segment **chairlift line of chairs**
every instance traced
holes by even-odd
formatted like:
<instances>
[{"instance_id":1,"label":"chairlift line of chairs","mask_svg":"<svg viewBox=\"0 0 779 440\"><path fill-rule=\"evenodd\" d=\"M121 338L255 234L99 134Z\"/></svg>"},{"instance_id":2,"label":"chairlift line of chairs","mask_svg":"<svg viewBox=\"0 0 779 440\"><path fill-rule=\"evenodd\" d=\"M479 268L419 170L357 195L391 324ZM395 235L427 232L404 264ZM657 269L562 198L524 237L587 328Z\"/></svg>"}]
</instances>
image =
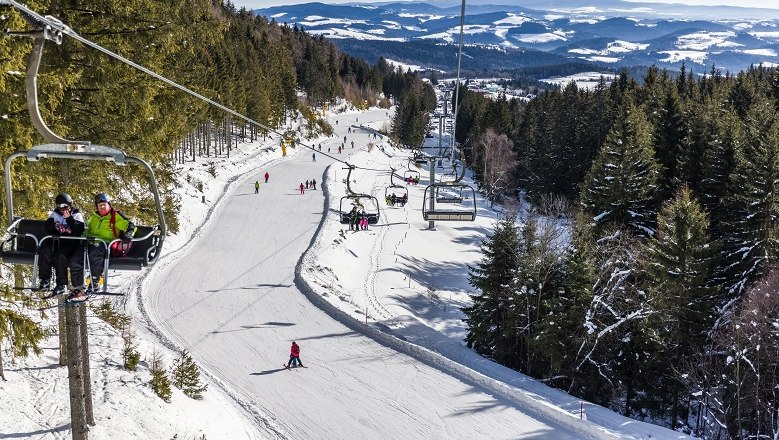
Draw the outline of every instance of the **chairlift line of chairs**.
<instances>
[{"instance_id":1,"label":"chairlift line of chairs","mask_svg":"<svg viewBox=\"0 0 779 440\"><path fill-rule=\"evenodd\" d=\"M6 210L9 223L5 236L0 247L0 257L5 263L19 265L29 265L33 267L30 288L34 288L37 277L37 268L42 246L56 237L44 233L45 220L27 219L15 215L12 182L12 162L17 158L23 157L32 163L47 159L92 160L108 162L120 166L125 166L129 163L134 163L144 168L148 176L150 188L155 200L158 223L152 226L138 225L133 240L133 244L127 256L111 258L110 252L105 252L102 291L108 291L108 269L119 270L140 270L155 263L160 255L167 230L157 183L154 173L149 164L141 159L127 155L123 151L109 146L92 144L87 141L73 141L62 138L51 131L40 116L36 80L45 41L48 39L60 44L63 36L50 30L27 33L8 33L12 35L21 35L34 38L35 42L28 63L26 81L28 108L33 125L48 143L34 146L27 151L18 151L10 155L5 162ZM84 237L74 237L69 239L87 242L98 240ZM101 243L108 249L118 238L111 243Z\"/></svg>"}]
</instances>

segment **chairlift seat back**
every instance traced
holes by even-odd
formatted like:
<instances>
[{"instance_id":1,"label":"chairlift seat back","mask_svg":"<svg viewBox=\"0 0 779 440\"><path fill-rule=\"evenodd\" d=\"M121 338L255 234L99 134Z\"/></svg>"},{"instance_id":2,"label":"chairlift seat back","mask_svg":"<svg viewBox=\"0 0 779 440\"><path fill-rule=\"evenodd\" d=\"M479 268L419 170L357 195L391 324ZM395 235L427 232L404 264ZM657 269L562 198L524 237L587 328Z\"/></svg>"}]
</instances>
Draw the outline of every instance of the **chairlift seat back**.
<instances>
[{"instance_id":1,"label":"chairlift seat back","mask_svg":"<svg viewBox=\"0 0 779 440\"><path fill-rule=\"evenodd\" d=\"M455 204L460 204L464 201L462 197L454 196L437 196L436 199L436 203Z\"/></svg>"},{"instance_id":2,"label":"chairlift seat back","mask_svg":"<svg viewBox=\"0 0 779 440\"><path fill-rule=\"evenodd\" d=\"M45 220L22 219L18 223L13 235L6 239L0 251L0 257L6 264L34 265L35 257L39 252L37 244L46 236L45 229ZM117 270L140 270L144 267L154 263L158 254L158 246L159 236L151 233L157 229L156 227L138 226L136 230L135 237L149 236L145 240L134 241L129 253L126 257L114 257L109 259L109 268Z\"/></svg>"},{"instance_id":3,"label":"chairlift seat back","mask_svg":"<svg viewBox=\"0 0 779 440\"><path fill-rule=\"evenodd\" d=\"M137 226L135 234L136 237L141 237L149 235L146 239L133 242L130 250L127 256L121 257L111 257L109 261L109 269L122 270L139 270L153 263L156 259L158 252L157 246L159 237L155 234L150 234L157 228L146 226Z\"/></svg>"}]
</instances>

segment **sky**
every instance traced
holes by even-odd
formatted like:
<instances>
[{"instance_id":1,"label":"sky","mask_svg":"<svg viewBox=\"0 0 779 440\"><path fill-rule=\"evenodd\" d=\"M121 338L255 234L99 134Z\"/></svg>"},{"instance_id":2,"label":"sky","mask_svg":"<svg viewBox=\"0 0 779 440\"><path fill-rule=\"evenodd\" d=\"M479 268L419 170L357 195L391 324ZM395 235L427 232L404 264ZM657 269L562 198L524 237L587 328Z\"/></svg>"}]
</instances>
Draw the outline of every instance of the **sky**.
<instances>
[{"instance_id":1,"label":"sky","mask_svg":"<svg viewBox=\"0 0 779 440\"><path fill-rule=\"evenodd\" d=\"M176 198L180 201L179 232L168 237L160 262L149 271L111 274L118 291L127 293L124 312L132 316L142 359L158 351L167 367L184 347L192 354L209 386L203 400L191 400L175 389L171 404L162 401L151 393L147 361L134 373L120 369L122 341L118 332L90 317L90 351L96 424L91 429L94 438L225 438L245 440L310 438L313 431L322 440L349 438L424 438L437 431L449 438L521 438L577 439L582 438L685 440L689 437L658 426L631 420L602 407L585 402L481 357L464 345L461 306L468 304L468 271L464 268L479 261L481 239L491 228L496 214L479 194L476 199L479 215L475 222L437 223L437 230L428 232L420 208L430 170L419 168L422 184L392 189L409 194L409 203L402 207L382 206L380 224L355 233L337 221L341 198L346 194L344 166L326 157L327 152L360 168L351 174L352 189L382 198L392 181L385 169L410 170L409 151L394 149L385 138L375 139L368 133L389 126L393 113L380 108L360 112L338 107L327 116L336 134L306 142L323 146L313 162L308 149L294 148L282 159L278 135L234 146L229 157L202 158L177 167ZM0 436L57 440L68 434L67 376L58 364L55 336L43 343L44 355L21 360L6 371L9 381L0 381ZM284 367L292 339L298 340L305 368L287 371ZM316 190L297 191L298 182L314 177L320 182ZM427 153L435 153L438 139L427 139ZM345 137L345 152L334 153ZM48 325L56 326L56 314L51 313ZM267 170L271 177L267 183L259 177ZM254 180L263 182L255 195Z\"/></svg>"},{"instance_id":2,"label":"sky","mask_svg":"<svg viewBox=\"0 0 779 440\"><path fill-rule=\"evenodd\" d=\"M680 0L668 0L650 1L632 0L644 3L679 3L691 5L723 5L762 8L779 9L776 0ZM243 6L249 9L256 9L282 5L295 4L313 2L314 0L232 0L233 4L239 8ZM350 2L349 1L315 0L323 3L337 4ZM361 1L358 3L372 3L376 1L367 0L369 1ZM515 2L508 0L504 3L511 4ZM385 2L388 0L379 0Z\"/></svg>"}]
</instances>

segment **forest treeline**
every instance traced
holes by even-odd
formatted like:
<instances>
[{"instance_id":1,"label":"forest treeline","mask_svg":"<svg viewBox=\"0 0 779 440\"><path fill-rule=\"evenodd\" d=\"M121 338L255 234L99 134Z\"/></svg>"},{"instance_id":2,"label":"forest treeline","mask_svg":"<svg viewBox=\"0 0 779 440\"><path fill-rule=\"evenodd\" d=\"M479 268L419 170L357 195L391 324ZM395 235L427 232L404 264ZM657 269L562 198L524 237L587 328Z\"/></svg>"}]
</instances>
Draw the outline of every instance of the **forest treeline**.
<instances>
[{"instance_id":1,"label":"forest treeline","mask_svg":"<svg viewBox=\"0 0 779 440\"><path fill-rule=\"evenodd\" d=\"M562 389L635 418L651 421L707 439L777 438L779 430L779 274L774 270L779 246L779 69L758 67L733 75L712 70L701 76L683 70L678 76L652 67L639 84L624 73L608 85L604 80L593 90L581 90L573 83L559 90L544 92L527 104L503 99L493 100L463 89L456 131L481 190L493 200L511 201L520 192L538 207L519 223L509 213L483 243L483 260L470 271L471 284L479 290L465 311L468 327L467 344L491 359Z\"/></svg>"}]
</instances>

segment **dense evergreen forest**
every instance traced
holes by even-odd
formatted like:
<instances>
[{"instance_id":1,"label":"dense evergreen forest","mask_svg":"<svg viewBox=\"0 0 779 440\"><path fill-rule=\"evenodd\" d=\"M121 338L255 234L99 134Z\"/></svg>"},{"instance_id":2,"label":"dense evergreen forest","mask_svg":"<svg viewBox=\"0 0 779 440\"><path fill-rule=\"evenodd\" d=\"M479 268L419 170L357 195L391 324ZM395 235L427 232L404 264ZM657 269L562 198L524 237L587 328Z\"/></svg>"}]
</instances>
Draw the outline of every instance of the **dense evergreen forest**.
<instances>
[{"instance_id":1,"label":"dense evergreen forest","mask_svg":"<svg viewBox=\"0 0 779 440\"><path fill-rule=\"evenodd\" d=\"M508 203L520 192L537 207L519 224L510 212L483 244L483 261L471 270L471 282L478 290L472 306L464 309L469 327L467 344L489 358L562 389L635 418L648 420L708 439L776 438L779 433L779 277L775 268L779 242L779 69L755 67L733 76L713 70L702 76L683 71L678 76L652 67L639 84L624 73L609 86L603 81L592 91L578 89L573 83L562 89L543 93L526 105L503 99L494 101L463 89L456 134L474 166L474 173L482 191ZM495 171L505 166L512 184L496 187Z\"/></svg>"},{"instance_id":2,"label":"dense evergreen forest","mask_svg":"<svg viewBox=\"0 0 779 440\"><path fill-rule=\"evenodd\" d=\"M40 109L44 120L54 132L65 138L112 146L150 162L155 171L164 200L166 221L172 233L177 230L178 205L172 189L176 164L214 155L227 155L237 139L252 140L293 120L302 122L298 137L329 134L332 129L316 112L344 99L356 108L385 104L421 87L421 79L393 68L382 59L376 66L339 52L333 44L296 28L277 24L220 0L170 0L46 1L32 0L26 5L42 14L56 17L86 38L261 123L265 128L244 122L66 36L62 46L47 41L38 78ZM74 197L76 205L89 212L95 194L106 191L114 200L114 205L140 224L155 224L156 214L145 171L134 166L120 167L102 162L63 160L28 161L14 160L12 173L15 216L46 219L56 194L65 191ZM13 152L44 142L33 127L28 114L25 87L27 61L32 48L32 38L8 37L0 38L0 58L3 66L0 84L0 155L4 160ZM44 332L22 312L24 296L4 285L0 293L0 341L13 355L22 356L35 351ZM6 7L0 16L2 27L18 31L32 30L15 9ZM3 279L21 285L26 269L1 265ZM0 222L8 224L6 209L0 210ZM0 192L0 201L5 207L5 191Z\"/></svg>"}]
</instances>

